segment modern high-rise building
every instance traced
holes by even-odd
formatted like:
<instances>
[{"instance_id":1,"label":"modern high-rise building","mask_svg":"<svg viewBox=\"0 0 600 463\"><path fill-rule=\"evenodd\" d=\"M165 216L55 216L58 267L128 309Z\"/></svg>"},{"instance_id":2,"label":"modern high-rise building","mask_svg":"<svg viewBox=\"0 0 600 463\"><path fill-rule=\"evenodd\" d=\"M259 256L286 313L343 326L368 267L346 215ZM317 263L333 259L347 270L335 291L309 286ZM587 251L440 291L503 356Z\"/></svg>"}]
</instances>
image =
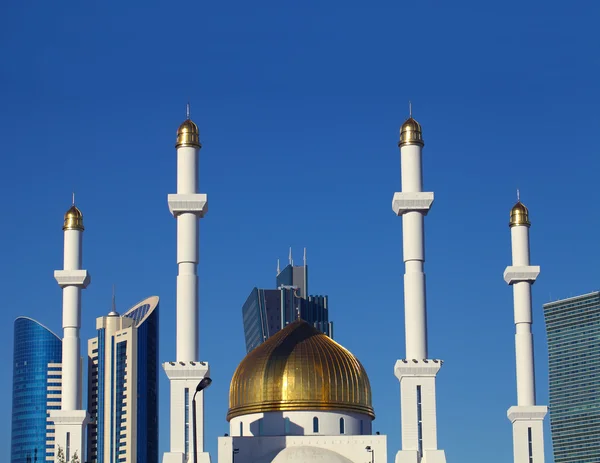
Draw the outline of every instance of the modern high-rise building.
<instances>
[{"instance_id":1,"label":"modern high-rise building","mask_svg":"<svg viewBox=\"0 0 600 463\"><path fill-rule=\"evenodd\" d=\"M550 419L555 463L596 463L600 461L600 291L544 304L544 312L548 342L549 360L549 387Z\"/></svg>"},{"instance_id":2,"label":"modern high-rise building","mask_svg":"<svg viewBox=\"0 0 600 463\"><path fill-rule=\"evenodd\" d=\"M158 311L159 297L153 296L138 303L121 316L116 311L113 302L113 310L106 316L97 318L96 325L98 336L88 341L88 411L92 421L88 426L88 463L115 463L119 462L158 463Z\"/></svg>"},{"instance_id":3,"label":"modern high-rise building","mask_svg":"<svg viewBox=\"0 0 600 463\"><path fill-rule=\"evenodd\" d=\"M261 344L274 334L296 319L301 318L328 336L333 337L333 323L329 321L327 296L308 296L308 267L306 263L306 251L304 255L304 262L302 266L294 266L290 249L289 263L283 270L277 269L276 289L267 289L253 288L242 308L243 324L247 351L248 353Z\"/></svg>"},{"instance_id":4,"label":"modern high-rise building","mask_svg":"<svg viewBox=\"0 0 600 463\"><path fill-rule=\"evenodd\" d=\"M61 379L62 341L58 336L35 320L25 317L19 317L15 320L14 328L13 381L12 412L11 463L32 463L54 460L54 427L49 418L49 410L60 410L61 392Z\"/></svg>"}]
</instances>

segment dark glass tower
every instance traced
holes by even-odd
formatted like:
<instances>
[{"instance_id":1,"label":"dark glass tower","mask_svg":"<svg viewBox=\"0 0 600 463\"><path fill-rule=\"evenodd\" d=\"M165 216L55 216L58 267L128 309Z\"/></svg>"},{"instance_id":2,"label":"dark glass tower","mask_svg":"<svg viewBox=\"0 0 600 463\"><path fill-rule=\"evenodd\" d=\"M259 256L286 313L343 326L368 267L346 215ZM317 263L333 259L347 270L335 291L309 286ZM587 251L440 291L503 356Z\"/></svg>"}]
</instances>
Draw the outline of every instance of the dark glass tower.
<instances>
[{"instance_id":1,"label":"dark glass tower","mask_svg":"<svg viewBox=\"0 0 600 463\"><path fill-rule=\"evenodd\" d=\"M308 296L308 265L296 266L291 263L278 273L276 279L276 289L267 289L253 288L242 308L243 322L247 353L252 350L281 329L298 318L301 318L328 336L333 337L333 323L329 321L328 296Z\"/></svg>"},{"instance_id":2,"label":"dark glass tower","mask_svg":"<svg viewBox=\"0 0 600 463\"><path fill-rule=\"evenodd\" d=\"M548 340L549 360L549 368L550 420L555 463L600 463L600 291L588 294L545 304L544 313Z\"/></svg>"},{"instance_id":3,"label":"dark glass tower","mask_svg":"<svg viewBox=\"0 0 600 463\"><path fill-rule=\"evenodd\" d=\"M25 317L18 317L14 324L13 388L12 409L11 463L26 463L45 462L47 457L54 458L53 448L47 448L47 443L54 440L54 428L48 421L49 410L60 409L61 364L62 358L62 342L60 338L35 320Z\"/></svg>"}]
</instances>

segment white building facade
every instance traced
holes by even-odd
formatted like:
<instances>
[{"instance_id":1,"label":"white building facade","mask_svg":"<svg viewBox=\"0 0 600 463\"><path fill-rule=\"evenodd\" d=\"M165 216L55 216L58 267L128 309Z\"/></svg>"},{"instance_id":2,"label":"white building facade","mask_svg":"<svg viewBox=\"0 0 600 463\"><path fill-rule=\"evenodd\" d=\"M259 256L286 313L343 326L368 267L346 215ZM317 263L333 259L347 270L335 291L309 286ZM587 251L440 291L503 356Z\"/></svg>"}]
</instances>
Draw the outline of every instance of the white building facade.
<instances>
[{"instance_id":1,"label":"white building facade","mask_svg":"<svg viewBox=\"0 0 600 463\"><path fill-rule=\"evenodd\" d=\"M96 322L98 337L88 340L88 363L89 367L88 392L88 411L93 420L89 426L88 439L88 463L99 463L136 462L158 463L158 379L157 375L158 365L157 346L159 297L153 296L137 303L121 317L114 308L107 316L99 317Z\"/></svg>"}]
</instances>

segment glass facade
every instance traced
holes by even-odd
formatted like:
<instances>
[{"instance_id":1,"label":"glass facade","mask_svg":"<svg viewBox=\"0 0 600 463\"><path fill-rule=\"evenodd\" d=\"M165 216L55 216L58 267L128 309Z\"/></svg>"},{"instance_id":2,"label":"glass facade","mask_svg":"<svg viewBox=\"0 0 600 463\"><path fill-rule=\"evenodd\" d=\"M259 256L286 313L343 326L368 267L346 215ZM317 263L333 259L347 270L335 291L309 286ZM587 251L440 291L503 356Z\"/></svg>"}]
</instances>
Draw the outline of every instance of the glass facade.
<instances>
[{"instance_id":1,"label":"glass facade","mask_svg":"<svg viewBox=\"0 0 600 463\"><path fill-rule=\"evenodd\" d=\"M137 340L137 400L137 463L158 463L158 435L159 431L158 410L158 381L159 363L158 356L159 334L159 317L158 304L153 309L148 303L128 312L123 316L135 319L138 333Z\"/></svg>"},{"instance_id":2,"label":"glass facade","mask_svg":"<svg viewBox=\"0 0 600 463\"><path fill-rule=\"evenodd\" d=\"M600 463L600 291L584 295L550 303L544 304L544 312L548 342L549 366L550 420L555 463Z\"/></svg>"},{"instance_id":3,"label":"glass facade","mask_svg":"<svg viewBox=\"0 0 600 463\"><path fill-rule=\"evenodd\" d=\"M11 463L22 463L41 462L54 457L53 449L47 447L47 441L53 441L53 431L47 429L49 410L60 409L60 401L48 401L48 387L52 380L60 378L60 373L56 372L56 367L49 374L49 364L60 364L62 360L62 344L61 339L45 327L34 320L24 317L20 317L15 320L14 327L12 416L11 457Z\"/></svg>"},{"instance_id":4,"label":"glass facade","mask_svg":"<svg viewBox=\"0 0 600 463\"><path fill-rule=\"evenodd\" d=\"M276 281L277 289L265 289L253 288L242 308L243 324L247 353L252 350L288 324L300 317L328 336L333 337L332 322L329 321L327 296L304 296L308 290L308 284L307 280L308 270L307 266L298 266L288 265L277 276Z\"/></svg>"}]
</instances>

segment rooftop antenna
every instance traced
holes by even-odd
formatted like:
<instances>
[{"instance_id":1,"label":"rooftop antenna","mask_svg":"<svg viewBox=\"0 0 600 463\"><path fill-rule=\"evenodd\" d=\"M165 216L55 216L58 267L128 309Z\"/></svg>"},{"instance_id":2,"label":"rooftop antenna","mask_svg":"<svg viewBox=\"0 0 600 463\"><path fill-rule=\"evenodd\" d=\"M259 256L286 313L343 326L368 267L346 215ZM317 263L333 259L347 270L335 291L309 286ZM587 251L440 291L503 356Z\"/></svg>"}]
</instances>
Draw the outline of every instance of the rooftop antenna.
<instances>
[{"instance_id":1,"label":"rooftop antenna","mask_svg":"<svg viewBox=\"0 0 600 463\"><path fill-rule=\"evenodd\" d=\"M288 260L289 260L289 264L293 266L292 249L292 248L290 245L289 251L289 255Z\"/></svg>"},{"instance_id":2,"label":"rooftop antenna","mask_svg":"<svg viewBox=\"0 0 600 463\"><path fill-rule=\"evenodd\" d=\"M409 101L409 117L412 118L412 104L410 100Z\"/></svg>"},{"instance_id":3,"label":"rooftop antenna","mask_svg":"<svg viewBox=\"0 0 600 463\"><path fill-rule=\"evenodd\" d=\"M190 120L190 118L191 110L189 100L186 106L186 119L189 120Z\"/></svg>"},{"instance_id":4,"label":"rooftop antenna","mask_svg":"<svg viewBox=\"0 0 600 463\"><path fill-rule=\"evenodd\" d=\"M112 309L110 313L109 312L109 316L112 315L118 315L118 313L116 311L116 301L115 290L115 286L113 283L112 290Z\"/></svg>"}]
</instances>

